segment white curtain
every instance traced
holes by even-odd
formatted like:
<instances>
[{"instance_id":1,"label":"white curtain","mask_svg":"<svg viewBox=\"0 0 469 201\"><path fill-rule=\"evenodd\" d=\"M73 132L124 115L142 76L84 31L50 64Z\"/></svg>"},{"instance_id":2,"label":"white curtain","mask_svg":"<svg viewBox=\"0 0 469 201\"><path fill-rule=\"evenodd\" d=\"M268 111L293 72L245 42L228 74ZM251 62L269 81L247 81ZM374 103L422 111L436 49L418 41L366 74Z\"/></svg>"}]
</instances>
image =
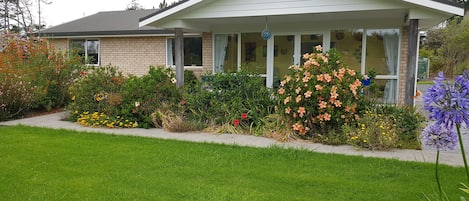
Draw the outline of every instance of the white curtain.
<instances>
[{"instance_id":1,"label":"white curtain","mask_svg":"<svg viewBox=\"0 0 469 201\"><path fill-rule=\"evenodd\" d=\"M228 44L228 35L224 34L218 34L220 35L215 35L215 62L214 60L215 68L215 73L220 72L224 72L224 66L223 66L225 61L226 51Z\"/></svg>"},{"instance_id":2,"label":"white curtain","mask_svg":"<svg viewBox=\"0 0 469 201\"><path fill-rule=\"evenodd\" d=\"M169 67L174 66L173 53L173 46L174 40L173 38L169 38L168 40L167 38L167 50L166 48L167 54L167 66Z\"/></svg>"},{"instance_id":3,"label":"white curtain","mask_svg":"<svg viewBox=\"0 0 469 201\"><path fill-rule=\"evenodd\" d=\"M399 36L397 32L397 31L393 33L388 32L383 34L383 39L386 58L386 62L389 75L396 75L397 73L398 58L399 46ZM384 103L386 103L395 104L397 99L397 80L393 79L387 81L385 88L384 95Z\"/></svg>"}]
</instances>

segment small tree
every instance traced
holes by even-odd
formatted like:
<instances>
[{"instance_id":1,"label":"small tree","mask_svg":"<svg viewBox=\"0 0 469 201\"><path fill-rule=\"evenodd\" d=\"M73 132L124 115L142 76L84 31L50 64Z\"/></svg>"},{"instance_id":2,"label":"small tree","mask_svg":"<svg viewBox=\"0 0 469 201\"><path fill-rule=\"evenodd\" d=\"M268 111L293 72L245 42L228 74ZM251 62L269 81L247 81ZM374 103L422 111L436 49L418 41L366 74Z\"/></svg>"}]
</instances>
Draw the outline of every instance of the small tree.
<instances>
[{"instance_id":1,"label":"small tree","mask_svg":"<svg viewBox=\"0 0 469 201\"><path fill-rule=\"evenodd\" d=\"M143 6L141 6L138 2L138 0L131 0L131 3L127 5L126 11L127 10L142 10L144 9Z\"/></svg>"}]
</instances>

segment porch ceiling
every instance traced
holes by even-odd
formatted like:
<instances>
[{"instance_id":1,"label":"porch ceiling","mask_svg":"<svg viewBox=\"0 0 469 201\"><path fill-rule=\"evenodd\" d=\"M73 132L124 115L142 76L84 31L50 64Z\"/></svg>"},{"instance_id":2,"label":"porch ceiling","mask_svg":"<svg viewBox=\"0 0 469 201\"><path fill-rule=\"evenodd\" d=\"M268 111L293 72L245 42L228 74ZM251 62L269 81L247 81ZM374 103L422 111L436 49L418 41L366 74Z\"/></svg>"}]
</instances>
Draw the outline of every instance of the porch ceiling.
<instances>
[{"instance_id":1,"label":"porch ceiling","mask_svg":"<svg viewBox=\"0 0 469 201\"><path fill-rule=\"evenodd\" d=\"M370 28L375 27L377 28L393 26L398 27L406 23L407 10L392 9L394 10L367 11L353 12L321 13L300 14L286 15L279 15L267 16L268 27L273 31L284 31L290 29L296 29L291 31L296 31L316 29L317 30L335 28ZM164 24L164 28L182 27L187 31L213 32L254 31L259 31L260 28L264 28L266 23L266 16L248 16L244 17L211 18L189 19L181 19L168 22Z\"/></svg>"}]
</instances>

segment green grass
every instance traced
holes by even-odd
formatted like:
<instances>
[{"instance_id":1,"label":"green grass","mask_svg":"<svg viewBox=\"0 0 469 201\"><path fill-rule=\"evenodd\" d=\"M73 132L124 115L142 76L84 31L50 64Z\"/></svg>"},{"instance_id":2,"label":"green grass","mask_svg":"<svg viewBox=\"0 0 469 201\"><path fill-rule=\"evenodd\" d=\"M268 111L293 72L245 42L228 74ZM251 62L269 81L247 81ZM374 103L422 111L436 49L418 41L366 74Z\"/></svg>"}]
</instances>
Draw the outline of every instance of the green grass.
<instances>
[{"instance_id":1,"label":"green grass","mask_svg":"<svg viewBox=\"0 0 469 201\"><path fill-rule=\"evenodd\" d=\"M382 159L316 153L303 150L284 149L275 147L265 149L223 145L185 142L124 136L118 136L18 126L10 127L0 126L0 200L205 200L244 200L248 201L259 200L361 200L423 200L423 194L432 194L436 189L433 165L429 164ZM442 166L440 170L442 184L451 200L460 200L459 183L464 180L463 168Z\"/></svg>"}]
</instances>

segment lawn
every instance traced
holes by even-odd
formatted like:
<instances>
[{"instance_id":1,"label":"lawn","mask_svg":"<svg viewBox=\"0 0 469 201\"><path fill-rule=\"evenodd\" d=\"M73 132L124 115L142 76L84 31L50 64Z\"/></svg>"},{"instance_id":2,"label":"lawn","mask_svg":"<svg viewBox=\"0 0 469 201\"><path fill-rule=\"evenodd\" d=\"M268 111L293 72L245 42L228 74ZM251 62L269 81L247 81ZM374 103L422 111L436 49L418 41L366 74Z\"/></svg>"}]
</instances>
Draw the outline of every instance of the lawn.
<instances>
[{"instance_id":1,"label":"lawn","mask_svg":"<svg viewBox=\"0 0 469 201\"><path fill-rule=\"evenodd\" d=\"M184 142L136 137L110 135L38 128L21 126L8 127L0 125L0 197L4 200L210 200L218 201L225 200L352 200L421 200L423 193L428 194L435 192L434 166L430 164L383 159L315 153L309 151L277 148L254 148L224 145ZM464 179L464 168L442 166L440 170L442 183L451 201L460 199L459 183Z\"/></svg>"}]
</instances>

